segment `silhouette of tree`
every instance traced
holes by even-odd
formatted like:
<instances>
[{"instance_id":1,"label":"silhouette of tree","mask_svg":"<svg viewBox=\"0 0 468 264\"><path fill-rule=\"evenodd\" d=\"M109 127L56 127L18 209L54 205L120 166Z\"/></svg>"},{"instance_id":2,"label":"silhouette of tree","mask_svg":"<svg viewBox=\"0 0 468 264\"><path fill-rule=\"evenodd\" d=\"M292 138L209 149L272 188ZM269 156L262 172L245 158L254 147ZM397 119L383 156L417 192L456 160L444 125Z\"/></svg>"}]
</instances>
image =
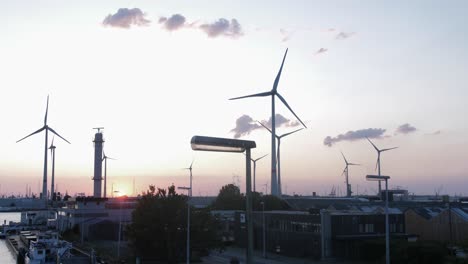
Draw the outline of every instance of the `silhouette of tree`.
<instances>
[{"instance_id":1,"label":"silhouette of tree","mask_svg":"<svg viewBox=\"0 0 468 264\"><path fill-rule=\"evenodd\" d=\"M239 187L233 184L229 184L222 186L216 199L212 205L213 209L218 210L245 210L245 198L243 194L241 194Z\"/></svg>"},{"instance_id":2,"label":"silhouette of tree","mask_svg":"<svg viewBox=\"0 0 468 264\"><path fill-rule=\"evenodd\" d=\"M176 263L185 259L186 253L187 202L188 196L177 194L173 185L165 189L157 188L151 184L148 190L140 198L135 209L132 214L132 224L128 225L126 231L131 246L135 254L143 259L162 261L166 263ZM221 245L220 240L216 235L216 224L214 219L208 211L204 210L197 210L191 207L191 250L197 252L197 255L207 254L209 249L217 247Z\"/></svg>"},{"instance_id":3,"label":"silhouette of tree","mask_svg":"<svg viewBox=\"0 0 468 264\"><path fill-rule=\"evenodd\" d=\"M264 206L266 211L277 210L290 210L290 206L283 200L273 195L263 195L258 202L254 204L254 210L262 210L262 206L261 206L260 202L264 202ZM256 201L254 196L254 202Z\"/></svg>"},{"instance_id":4,"label":"silhouette of tree","mask_svg":"<svg viewBox=\"0 0 468 264\"><path fill-rule=\"evenodd\" d=\"M213 202L212 207L215 210L245 210L246 201L244 194L241 193L239 187L233 184L228 184L223 186L220 190L218 195L215 201ZM283 200L275 196L271 195L261 195L261 193L256 192L252 192L252 205L254 211L258 211L262 210L261 202L265 202L264 203L265 210L289 210L290 208L287 203Z\"/></svg>"}]
</instances>

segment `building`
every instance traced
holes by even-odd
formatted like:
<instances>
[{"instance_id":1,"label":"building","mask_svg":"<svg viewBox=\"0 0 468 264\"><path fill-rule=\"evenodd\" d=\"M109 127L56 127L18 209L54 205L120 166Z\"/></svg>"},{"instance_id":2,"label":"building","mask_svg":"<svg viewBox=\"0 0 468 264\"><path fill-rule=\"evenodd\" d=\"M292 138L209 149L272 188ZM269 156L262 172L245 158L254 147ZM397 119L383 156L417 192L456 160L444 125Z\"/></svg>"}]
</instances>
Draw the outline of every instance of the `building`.
<instances>
[{"instance_id":1,"label":"building","mask_svg":"<svg viewBox=\"0 0 468 264\"><path fill-rule=\"evenodd\" d=\"M322 236L322 258L358 259L362 259L364 254L365 249L363 246L366 241L384 240L386 232L385 219L385 208L378 206L361 206L355 207L348 210L321 210ZM407 238L403 211L397 208L389 208L389 229L391 240Z\"/></svg>"},{"instance_id":2,"label":"building","mask_svg":"<svg viewBox=\"0 0 468 264\"><path fill-rule=\"evenodd\" d=\"M131 223L131 215L137 203L138 198L130 197L108 198L82 197L77 197L75 201L70 203L64 208L59 208L57 214L57 229L62 232L77 227L82 235L82 239L87 240L118 240L119 227L123 229L125 225Z\"/></svg>"},{"instance_id":3,"label":"building","mask_svg":"<svg viewBox=\"0 0 468 264\"><path fill-rule=\"evenodd\" d=\"M269 211L261 212L257 211L253 213L254 239L254 248L257 250L263 250L263 231L265 227L265 241L266 251L271 253L280 254L297 257L306 257L318 259L321 257L321 231L320 214L310 214L309 212L293 211ZM236 212L235 219L235 238L236 244L242 247L246 246L247 237L245 216L245 212Z\"/></svg>"},{"instance_id":4,"label":"building","mask_svg":"<svg viewBox=\"0 0 468 264\"><path fill-rule=\"evenodd\" d=\"M308 210L300 211L272 211L262 212L257 211L253 213L254 239L254 249L263 250L263 229L265 228L265 241L266 251L270 254L281 254L289 256L317 259L360 259L364 252L363 242L379 240L384 241L385 235L385 207L381 204L365 203L359 202L353 205L348 198L347 202L327 203L321 200L311 207L307 206ZM392 206L389 210L389 223L391 239L407 239L404 211ZM245 216L245 212L235 212L235 241L238 246L245 247L247 238ZM304 206L307 202L299 201Z\"/></svg>"},{"instance_id":5,"label":"building","mask_svg":"<svg viewBox=\"0 0 468 264\"><path fill-rule=\"evenodd\" d=\"M405 223L409 234L417 235L419 240L448 242L459 243L468 240L468 205L460 203L440 203L436 204L430 204L417 206L409 208L405 211Z\"/></svg>"}]
</instances>

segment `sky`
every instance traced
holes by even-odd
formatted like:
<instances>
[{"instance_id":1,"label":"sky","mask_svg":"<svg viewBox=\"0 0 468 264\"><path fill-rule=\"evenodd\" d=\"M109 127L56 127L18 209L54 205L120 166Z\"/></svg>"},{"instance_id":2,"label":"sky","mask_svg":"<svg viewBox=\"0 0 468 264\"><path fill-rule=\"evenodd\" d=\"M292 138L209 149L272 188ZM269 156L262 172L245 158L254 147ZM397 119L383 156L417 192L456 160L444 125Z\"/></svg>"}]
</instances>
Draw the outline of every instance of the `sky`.
<instances>
[{"instance_id":1,"label":"sky","mask_svg":"<svg viewBox=\"0 0 468 264\"><path fill-rule=\"evenodd\" d=\"M37 193L41 187L44 152L44 132L19 142L15 142L43 126L47 96L50 96L48 124L71 144L56 138L56 183L60 192L92 194L94 127L104 127L105 154L116 159L108 162L108 193L114 190L127 194L144 191L151 184L161 187L189 185L188 167L193 160L193 195L216 195L223 185L235 182L245 191L245 155L228 153L196 152L190 148L190 137L198 135L255 140L258 148L252 150L253 158L270 155L257 162L257 190L263 191L270 186L271 135L255 121L267 123L271 118L271 98L261 97L230 101L229 98L270 91L287 47L288 53L277 89L308 128L282 139L281 146L281 171L283 193L309 195L315 192L320 195L329 194L333 188L340 194L345 195L342 151L350 162L362 164L350 168L350 183L355 194L374 194L378 184L365 181L366 174L375 174L376 151L364 137L368 137L380 148L399 147L381 154L382 174L391 176L389 187L408 189L410 193L425 194L443 193L468 195L468 131L466 99L468 95L468 32L466 12L468 5L467 1L214 1L149 1L0 1L0 106L2 129L0 140L0 194L24 194L27 188ZM292 113L277 99L277 133L281 135L301 127Z\"/></svg>"}]
</instances>

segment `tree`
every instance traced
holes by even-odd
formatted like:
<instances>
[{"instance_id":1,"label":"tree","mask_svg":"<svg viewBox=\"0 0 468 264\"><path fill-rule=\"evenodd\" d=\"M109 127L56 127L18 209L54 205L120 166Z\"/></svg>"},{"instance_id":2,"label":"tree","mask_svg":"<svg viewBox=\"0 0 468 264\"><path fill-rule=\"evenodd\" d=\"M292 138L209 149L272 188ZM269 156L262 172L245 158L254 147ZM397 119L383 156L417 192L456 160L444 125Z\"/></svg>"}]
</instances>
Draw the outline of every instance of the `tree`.
<instances>
[{"instance_id":1,"label":"tree","mask_svg":"<svg viewBox=\"0 0 468 264\"><path fill-rule=\"evenodd\" d=\"M233 184L228 184L223 186L220 190L218 195L216 199L212 204L212 208L216 210L245 210L246 202L245 196L240 191L239 187ZM262 210L261 202L265 202L264 203L265 210L289 210L290 208L286 202L280 198L272 195L261 195L261 193L256 192L252 192L252 205L254 211L258 211Z\"/></svg>"},{"instance_id":2,"label":"tree","mask_svg":"<svg viewBox=\"0 0 468 264\"><path fill-rule=\"evenodd\" d=\"M273 195L263 195L258 202L259 203L254 204L255 211L256 210L261 210L262 208L260 202L264 202L264 206L266 211L277 210L290 210L290 206L282 199Z\"/></svg>"},{"instance_id":3,"label":"tree","mask_svg":"<svg viewBox=\"0 0 468 264\"><path fill-rule=\"evenodd\" d=\"M243 194L241 194L239 187L233 184L229 184L222 186L216 199L212 205L213 209L218 210L245 210L245 198Z\"/></svg>"},{"instance_id":4,"label":"tree","mask_svg":"<svg viewBox=\"0 0 468 264\"><path fill-rule=\"evenodd\" d=\"M136 207L132 214L132 223L128 225L126 230L130 244L136 255L144 259L150 259L162 261L169 263L176 263L185 259L186 246L187 202L187 196L177 194L173 185L166 189L156 188L152 184L146 193L142 195L138 202ZM216 235L216 226L214 218L207 211L191 209L191 250L199 252L206 253L209 249L217 247L220 243Z\"/></svg>"}]
</instances>

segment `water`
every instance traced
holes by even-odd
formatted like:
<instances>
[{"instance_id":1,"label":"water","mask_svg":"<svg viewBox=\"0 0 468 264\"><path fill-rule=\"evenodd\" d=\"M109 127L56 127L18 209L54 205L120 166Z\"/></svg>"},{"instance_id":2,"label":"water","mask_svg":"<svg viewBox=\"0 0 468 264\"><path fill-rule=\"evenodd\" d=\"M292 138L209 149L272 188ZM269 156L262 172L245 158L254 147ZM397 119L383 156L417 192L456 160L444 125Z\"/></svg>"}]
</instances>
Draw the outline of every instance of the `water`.
<instances>
[{"instance_id":1,"label":"water","mask_svg":"<svg viewBox=\"0 0 468 264\"><path fill-rule=\"evenodd\" d=\"M6 244L7 243L5 239L0 239L0 263L5 264L15 264L16 262L16 257ZM11 221L19 222L21 218L21 213L19 212L0 212L0 224L3 224L5 219L7 224Z\"/></svg>"}]
</instances>

